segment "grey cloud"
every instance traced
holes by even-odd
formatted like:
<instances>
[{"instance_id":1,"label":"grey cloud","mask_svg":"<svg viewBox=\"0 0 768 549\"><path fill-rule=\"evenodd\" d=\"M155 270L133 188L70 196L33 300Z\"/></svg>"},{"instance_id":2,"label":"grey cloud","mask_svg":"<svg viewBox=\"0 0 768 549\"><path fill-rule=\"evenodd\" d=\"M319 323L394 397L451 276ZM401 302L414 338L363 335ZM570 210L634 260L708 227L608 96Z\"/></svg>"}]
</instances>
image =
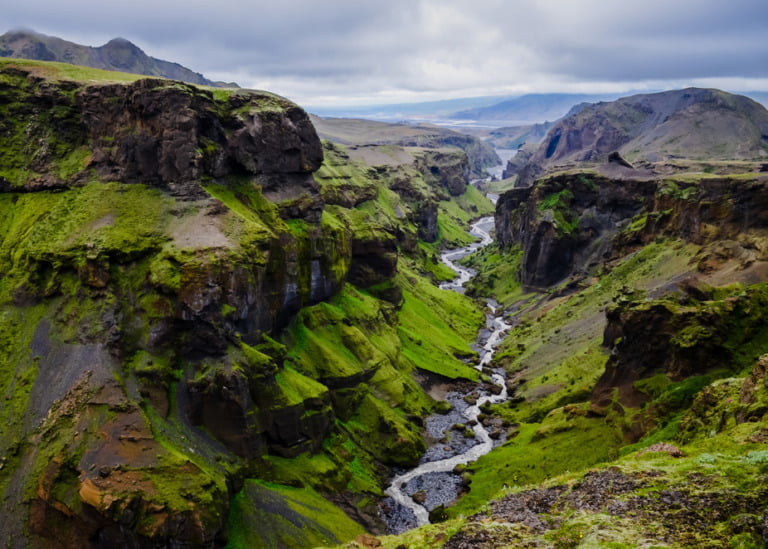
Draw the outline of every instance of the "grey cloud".
<instances>
[{"instance_id":1,"label":"grey cloud","mask_svg":"<svg viewBox=\"0 0 768 549\"><path fill-rule=\"evenodd\" d=\"M96 46L117 35L133 40L151 55L177 61L197 71L249 85L271 84L280 88L274 91L303 99L314 96L362 96L385 92L407 94L414 91L460 94L493 89L539 86L553 92L566 83L638 82L729 77L768 79L768 41L764 40L768 10L766 0L733 0L729 2L706 0L650 0L627 2L608 0L555 1L551 0L391 0L383 3L346 0L292 0L247 2L235 0L172 2L137 0L126 4L76 0L64 3L40 0L31 7L18 4L4 9L4 19L10 27L23 26Z\"/></svg>"}]
</instances>

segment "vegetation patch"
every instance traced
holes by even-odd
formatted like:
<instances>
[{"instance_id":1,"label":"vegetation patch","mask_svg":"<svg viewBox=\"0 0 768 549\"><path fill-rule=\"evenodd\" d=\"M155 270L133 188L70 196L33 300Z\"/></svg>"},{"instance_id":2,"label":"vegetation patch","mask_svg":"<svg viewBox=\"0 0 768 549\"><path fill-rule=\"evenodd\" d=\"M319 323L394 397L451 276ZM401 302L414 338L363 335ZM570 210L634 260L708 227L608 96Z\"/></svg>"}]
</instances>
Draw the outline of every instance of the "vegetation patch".
<instances>
[{"instance_id":1,"label":"vegetation patch","mask_svg":"<svg viewBox=\"0 0 768 549\"><path fill-rule=\"evenodd\" d=\"M364 532L362 528L348 517L345 513L311 489L286 486L251 479L246 481L242 489L233 499L229 519L227 548L257 548L272 549L282 547L307 547L326 546L350 540Z\"/></svg>"}]
</instances>

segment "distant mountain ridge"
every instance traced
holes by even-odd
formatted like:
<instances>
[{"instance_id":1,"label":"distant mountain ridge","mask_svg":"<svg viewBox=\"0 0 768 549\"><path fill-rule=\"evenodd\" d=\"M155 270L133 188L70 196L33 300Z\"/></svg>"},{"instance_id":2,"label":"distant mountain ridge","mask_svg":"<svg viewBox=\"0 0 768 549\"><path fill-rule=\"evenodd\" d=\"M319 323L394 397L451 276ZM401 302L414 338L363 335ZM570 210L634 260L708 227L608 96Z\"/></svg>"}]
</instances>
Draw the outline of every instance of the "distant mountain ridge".
<instances>
[{"instance_id":1,"label":"distant mountain ridge","mask_svg":"<svg viewBox=\"0 0 768 549\"><path fill-rule=\"evenodd\" d=\"M557 120L568 114L573 107L580 104L614 100L623 94L602 94L536 93L508 99L492 105L464 110L454 113L452 117L465 120L490 121L494 120L501 121L508 125L511 121L516 125L524 125Z\"/></svg>"},{"instance_id":2,"label":"distant mountain ridge","mask_svg":"<svg viewBox=\"0 0 768 549\"><path fill-rule=\"evenodd\" d=\"M53 61L85 66L99 69L162 77L198 85L225 87L238 87L233 83L215 82L177 63L159 59L149 56L135 44L123 38L116 38L99 47L86 46L51 36L24 29L18 29L7 32L0 37L0 57L19 58L47 61Z\"/></svg>"}]
</instances>

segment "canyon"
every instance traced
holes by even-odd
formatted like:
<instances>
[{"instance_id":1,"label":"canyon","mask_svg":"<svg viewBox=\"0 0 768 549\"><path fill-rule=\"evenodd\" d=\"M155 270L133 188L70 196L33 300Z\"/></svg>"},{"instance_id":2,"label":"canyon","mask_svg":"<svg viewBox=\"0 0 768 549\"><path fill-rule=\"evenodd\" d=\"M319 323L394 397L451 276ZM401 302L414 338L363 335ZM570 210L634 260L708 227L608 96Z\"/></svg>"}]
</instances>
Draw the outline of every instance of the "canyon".
<instances>
[{"instance_id":1,"label":"canyon","mask_svg":"<svg viewBox=\"0 0 768 549\"><path fill-rule=\"evenodd\" d=\"M765 505L768 324L765 108L720 91L690 89L585 106L552 125L542 142L508 165L506 187L493 205L472 183L498 157L480 140L452 132L313 118L297 105L269 92L211 87L36 61L0 59L0 512L0 544L9 547L396 547L759 546L768 540L768 510ZM484 448L441 468L454 482L450 496L419 515L419 527L387 535L380 508L394 480L400 501L432 498L418 487L398 490L440 459L475 446ZM471 222L483 218L483 234L467 234ZM446 262L460 268L460 285ZM466 409L472 417L451 423Z\"/></svg>"}]
</instances>

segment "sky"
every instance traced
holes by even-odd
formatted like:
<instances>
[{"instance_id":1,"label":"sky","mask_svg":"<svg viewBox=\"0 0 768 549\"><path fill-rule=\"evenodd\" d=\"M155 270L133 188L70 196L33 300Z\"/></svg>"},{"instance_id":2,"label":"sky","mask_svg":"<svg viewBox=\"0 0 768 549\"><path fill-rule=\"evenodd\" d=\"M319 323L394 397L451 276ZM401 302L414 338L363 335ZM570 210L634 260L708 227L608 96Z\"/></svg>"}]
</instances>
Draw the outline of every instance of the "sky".
<instances>
[{"instance_id":1,"label":"sky","mask_svg":"<svg viewBox=\"0 0 768 549\"><path fill-rule=\"evenodd\" d=\"M608 93L679 88L694 85L741 91L768 91L768 0L221 0L133 0L127 3L98 0L32 0L4 6L0 18L8 29L25 28L95 47L117 37L127 38L153 57L174 61L215 80L234 81L244 87L271 90L303 105L342 106L426 101L465 97L553 92Z\"/></svg>"}]
</instances>

